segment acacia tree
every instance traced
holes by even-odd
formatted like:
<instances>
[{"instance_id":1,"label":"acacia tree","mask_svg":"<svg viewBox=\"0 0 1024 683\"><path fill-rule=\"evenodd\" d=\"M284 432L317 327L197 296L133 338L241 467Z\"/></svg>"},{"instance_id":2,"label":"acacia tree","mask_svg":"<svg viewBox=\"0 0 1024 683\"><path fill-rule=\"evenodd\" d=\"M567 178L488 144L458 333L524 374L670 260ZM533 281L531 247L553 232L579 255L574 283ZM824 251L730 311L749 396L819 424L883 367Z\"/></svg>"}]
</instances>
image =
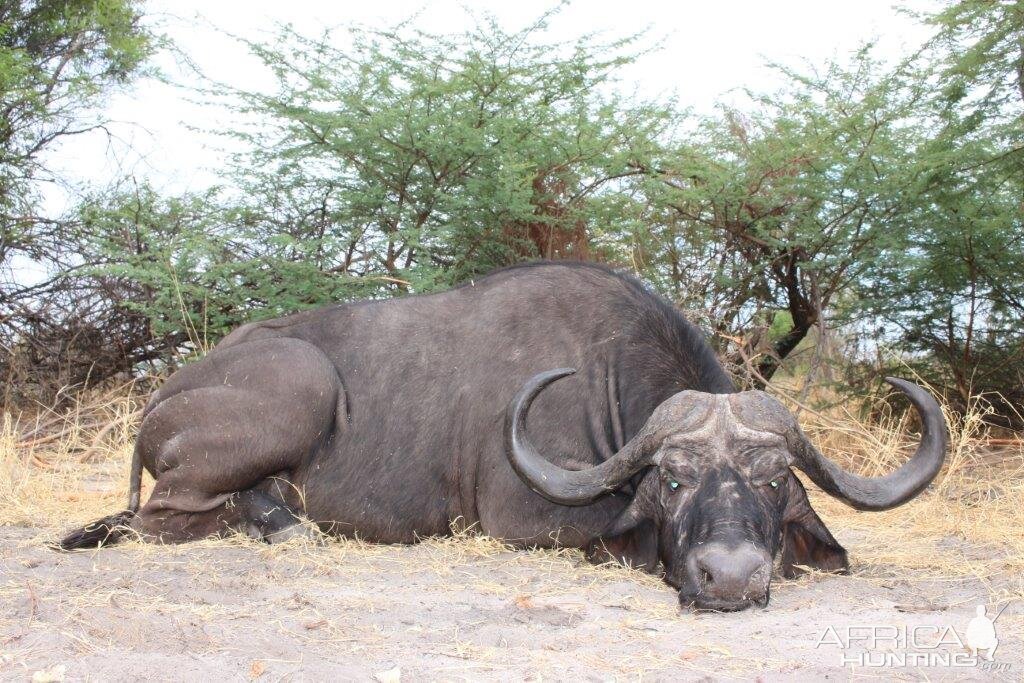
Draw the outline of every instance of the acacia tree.
<instances>
[{"instance_id":1,"label":"acacia tree","mask_svg":"<svg viewBox=\"0 0 1024 683\"><path fill-rule=\"evenodd\" d=\"M570 45L544 43L544 19L524 30L509 33L490 20L464 35L434 35L417 32L352 30L346 34L310 39L286 29L272 44L248 43L277 80L272 92L247 92L221 86L209 92L232 107L237 128L223 133L241 141L246 151L235 156L221 192L169 202L144 189L97 196L80 222L98 274L132 292L148 291L146 298L127 297L125 305L149 318L161 344L212 343L242 321L274 316L338 301L429 291L526 258L603 259L614 257L623 226L643 213L643 197L629 190L661 153L660 137L677 121L670 107L626 103L608 87L620 67L631 61L632 38L604 45L587 36Z\"/></svg>"},{"instance_id":2,"label":"acacia tree","mask_svg":"<svg viewBox=\"0 0 1024 683\"><path fill-rule=\"evenodd\" d=\"M0 265L6 266L15 251L32 253L32 247L52 223L39 215L36 181L50 177L40 158L43 152L63 138L91 131L103 124L94 113L111 88L122 85L135 74L152 49L152 38L141 26L137 2L122 0L1 0L0 5Z\"/></svg>"},{"instance_id":3,"label":"acacia tree","mask_svg":"<svg viewBox=\"0 0 1024 683\"><path fill-rule=\"evenodd\" d=\"M421 291L449 284L523 258L603 259L608 252L601 238L629 213L619 192L628 179L642 174L638 164L657 152L656 137L674 121L669 108L624 102L607 87L619 68L630 61L631 39L600 45L589 35L570 45L543 42L544 20L522 31L508 33L492 20L463 35L433 35L400 31L351 31L345 49L325 39L311 40L287 31L276 43L250 46L276 76L279 87L271 94L229 92L241 98L240 118L256 123L237 134L252 151L238 159L236 176L255 243L275 246L268 258L307 262L313 274L359 277L364 286L375 281L378 293Z\"/></svg>"},{"instance_id":4,"label":"acacia tree","mask_svg":"<svg viewBox=\"0 0 1024 683\"><path fill-rule=\"evenodd\" d=\"M996 123L1009 124L1003 131L1011 136L1019 123L1024 95L1024 5L1018 0L961 0L948 3L944 8L932 14L918 15L921 20L935 28L935 34L925 47L924 57L937 67L939 88L938 101L948 113L956 112L956 118L979 127Z\"/></svg>"},{"instance_id":5,"label":"acacia tree","mask_svg":"<svg viewBox=\"0 0 1024 683\"><path fill-rule=\"evenodd\" d=\"M215 88L236 114L231 135L247 146L224 175L225 191L168 200L144 188L98 195L79 212L77 246L88 252L97 291L117 293L121 309L149 319L154 336L134 358L168 357L181 344L209 344L243 320L285 313L340 300L430 291L513 261L538 257L599 259L635 269L725 341L735 361L747 359L751 383L762 386L816 327L869 330L873 346L895 342L927 376L965 397L980 379L1020 382L1021 327L1021 141L1015 34L1004 26L1015 4L967 2L949 6L935 42L895 70L876 63L866 48L846 67L834 64L810 75L785 69L790 85L778 93L750 94L749 106L688 122L673 112L672 104L634 104L612 94L617 69L632 59L633 42L545 44L543 22L512 34L489 21L465 35L434 35L408 31L351 31L343 48L337 36L309 39L287 30L271 44L248 45L277 79L272 93Z\"/></svg>"},{"instance_id":6,"label":"acacia tree","mask_svg":"<svg viewBox=\"0 0 1024 683\"><path fill-rule=\"evenodd\" d=\"M142 26L139 4L133 0L0 0L0 347L0 375L8 388L28 379L16 373L23 359L29 367L45 357L51 369L59 364L53 357L67 359L66 350L85 339L103 336L88 322L88 311L78 307L77 298L67 295L65 269L75 264L76 246L62 217L47 215L41 203L40 183L57 180L45 165L44 153L62 140L103 126L97 110L111 90L122 86L138 73L154 46L154 37ZM54 379L60 383L76 383L88 374L89 364ZM43 275L24 276L26 269Z\"/></svg>"},{"instance_id":7,"label":"acacia tree","mask_svg":"<svg viewBox=\"0 0 1024 683\"><path fill-rule=\"evenodd\" d=\"M763 386L797 345L830 314L835 316L840 297L861 278L872 259L896 240L907 214L914 151L923 139L914 112L922 94L904 79L884 72L865 48L849 69L833 64L822 73L807 75L784 69L792 86L768 95L750 94L752 114L725 107L717 116L706 117L647 186L654 203L660 206L665 228L637 236L646 273L667 288L689 310L703 312L720 339L737 341L734 356L751 361L749 379L756 386Z\"/></svg>"},{"instance_id":8,"label":"acacia tree","mask_svg":"<svg viewBox=\"0 0 1024 683\"><path fill-rule=\"evenodd\" d=\"M934 92L924 113L932 123L930 139L916 157L918 207L903 250L887 252L875 264L861 291L867 312L878 321L878 337L908 352L900 360L911 364L961 408L977 393L985 394L1007 420L1020 424L1024 397L1024 287L1024 181L1024 3L970 0L951 3L935 14L923 18L937 29L919 58L929 66ZM888 294L884 299L874 294L880 290Z\"/></svg>"}]
</instances>

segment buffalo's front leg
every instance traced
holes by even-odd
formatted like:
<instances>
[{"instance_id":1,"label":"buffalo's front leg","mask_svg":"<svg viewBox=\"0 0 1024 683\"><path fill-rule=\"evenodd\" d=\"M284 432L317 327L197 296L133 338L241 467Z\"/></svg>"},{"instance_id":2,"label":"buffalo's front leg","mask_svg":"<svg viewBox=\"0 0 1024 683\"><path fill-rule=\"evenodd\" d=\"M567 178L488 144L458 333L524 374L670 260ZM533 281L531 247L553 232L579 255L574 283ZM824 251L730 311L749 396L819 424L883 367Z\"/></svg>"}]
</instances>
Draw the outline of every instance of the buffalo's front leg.
<instances>
[{"instance_id":1,"label":"buffalo's front leg","mask_svg":"<svg viewBox=\"0 0 1024 683\"><path fill-rule=\"evenodd\" d=\"M314 538L316 534L311 525L304 524L299 514L283 501L269 494L255 488L235 495L228 503L228 507L234 507L240 511L242 530L251 537L273 544L282 542L295 538Z\"/></svg>"}]
</instances>

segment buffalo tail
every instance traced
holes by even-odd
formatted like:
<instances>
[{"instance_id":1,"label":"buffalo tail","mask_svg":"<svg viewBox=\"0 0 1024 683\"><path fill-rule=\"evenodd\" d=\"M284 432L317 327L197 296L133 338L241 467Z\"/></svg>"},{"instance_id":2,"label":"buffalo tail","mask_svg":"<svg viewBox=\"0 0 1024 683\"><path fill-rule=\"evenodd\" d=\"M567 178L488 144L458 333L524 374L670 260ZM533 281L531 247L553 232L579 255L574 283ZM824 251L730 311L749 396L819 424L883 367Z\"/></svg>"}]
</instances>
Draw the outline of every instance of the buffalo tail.
<instances>
[{"instance_id":1,"label":"buffalo tail","mask_svg":"<svg viewBox=\"0 0 1024 683\"><path fill-rule=\"evenodd\" d=\"M133 533L128 525L139 509L142 472L142 459L138 443L136 443L131 462L128 509L102 518L73 531L64 536L55 546L56 549L66 551L95 548L114 544Z\"/></svg>"}]
</instances>

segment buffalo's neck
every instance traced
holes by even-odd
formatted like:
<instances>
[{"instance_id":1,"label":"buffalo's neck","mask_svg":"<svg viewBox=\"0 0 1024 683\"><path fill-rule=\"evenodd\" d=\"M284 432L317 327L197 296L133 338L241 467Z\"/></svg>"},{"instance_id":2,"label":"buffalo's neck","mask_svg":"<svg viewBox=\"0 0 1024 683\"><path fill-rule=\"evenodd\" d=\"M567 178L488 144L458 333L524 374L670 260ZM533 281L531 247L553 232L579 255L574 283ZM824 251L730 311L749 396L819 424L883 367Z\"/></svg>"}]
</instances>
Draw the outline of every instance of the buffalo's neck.
<instances>
[{"instance_id":1,"label":"buffalo's neck","mask_svg":"<svg viewBox=\"0 0 1024 683\"><path fill-rule=\"evenodd\" d=\"M649 345L626 346L626 350L615 355L608 364L609 416L612 432L618 435L614 440L618 448L640 431L657 406L680 391L691 390L717 394L732 393L736 390L730 378L707 343L701 337L691 348L675 349L669 354L664 347Z\"/></svg>"}]
</instances>

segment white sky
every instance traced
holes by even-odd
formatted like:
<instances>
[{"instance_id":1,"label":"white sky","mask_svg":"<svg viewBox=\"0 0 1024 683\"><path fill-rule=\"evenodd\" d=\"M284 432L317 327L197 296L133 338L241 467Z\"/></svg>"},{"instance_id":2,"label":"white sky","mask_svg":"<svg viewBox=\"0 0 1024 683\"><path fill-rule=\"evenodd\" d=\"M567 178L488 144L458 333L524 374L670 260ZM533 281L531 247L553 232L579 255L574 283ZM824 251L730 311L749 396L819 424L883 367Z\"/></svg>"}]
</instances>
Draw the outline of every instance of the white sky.
<instances>
[{"instance_id":1,"label":"white sky","mask_svg":"<svg viewBox=\"0 0 1024 683\"><path fill-rule=\"evenodd\" d=\"M923 27L892 8L892 0L736 0L659 2L654 0L575 0L551 22L548 38L569 40L585 32L604 31L612 38L649 28L651 40L660 39L663 47L624 73L623 87L647 96L675 93L681 105L706 112L729 91L743 86L764 91L780 84L772 72L762 67L767 60L797 65L803 59L819 65L831 58L844 58L867 39L878 39L881 56L896 58L919 46L928 35ZM248 38L270 37L278 23L289 23L302 33L318 34L326 28L354 24L388 27L417 14L415 26L434 32L457 32L474 24L466 9L494 14L510 32L526 26L555 4L552 0L477 1L375 0L371 2L296 0L150 0L146 4L158 31L167 35L205 74L231 85L258 89L271 84L267 74L237 43L220 31ZM222 112L186 101L187 93L177 87L146 80L111 99L105 115L112 120L113 143L101 134L77 137L51 152L51 164L71 178L97 184L121 171L148 178L159 188L169 192L203 189L213 182L221 155L217 142L190 130L191 125L205 130L231 124ZM194 84L195 76L165 55L157 63L174 82Z\"/></svg>"}]
</instances>

